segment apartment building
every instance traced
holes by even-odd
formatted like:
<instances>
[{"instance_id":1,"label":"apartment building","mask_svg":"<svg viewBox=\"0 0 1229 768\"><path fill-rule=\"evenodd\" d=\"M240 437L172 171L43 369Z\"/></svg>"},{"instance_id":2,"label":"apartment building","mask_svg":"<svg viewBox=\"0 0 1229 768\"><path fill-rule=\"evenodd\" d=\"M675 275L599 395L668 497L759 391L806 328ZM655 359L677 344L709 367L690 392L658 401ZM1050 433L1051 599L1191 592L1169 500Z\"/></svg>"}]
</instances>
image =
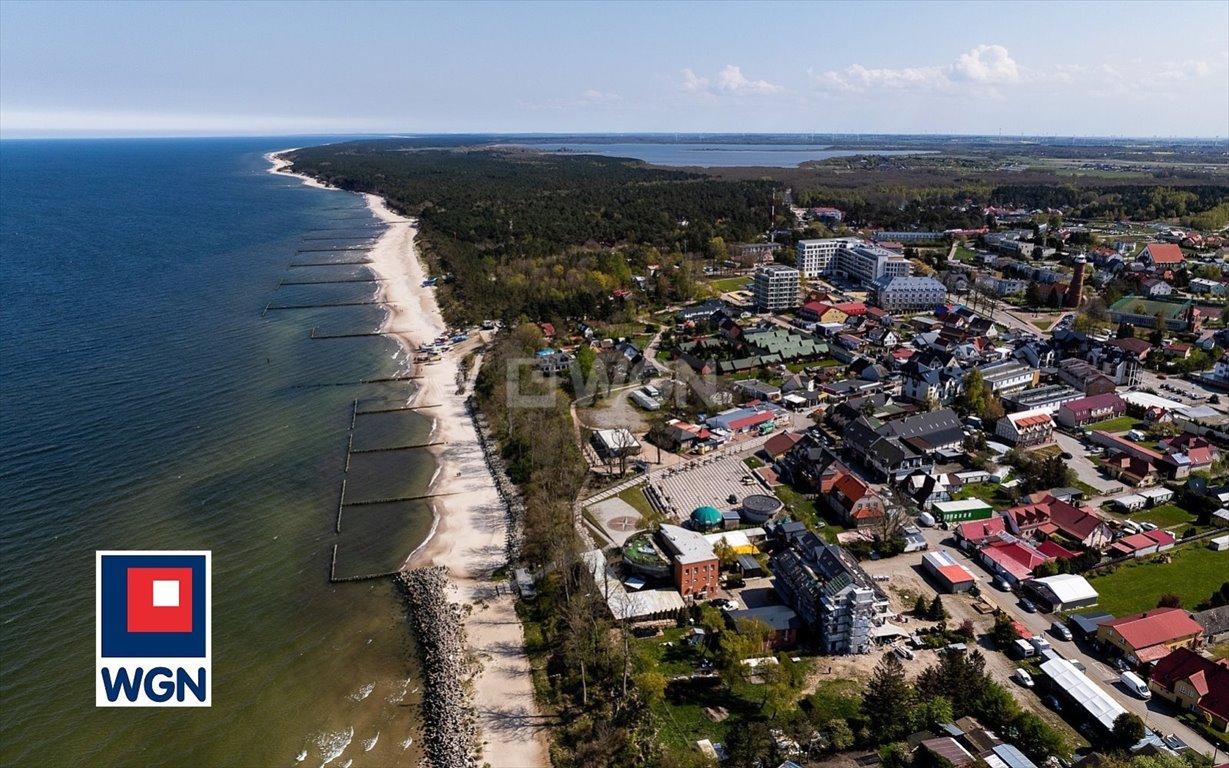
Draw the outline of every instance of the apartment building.
<instances>
[{"instance_id":1,"label":"apartment building","mask_svg":"<svg viewBox=\"0 0 1229 768\"><path fill-rule=\"evenodd\" d=\"M868 299L877 306L890 312L928 311L945 302L947 293L945 286L936 279L928 277L897 275L884 275L870 282L868 293Z\"/></svg>"},{"instance_id":2,"label":"apartment building","mask_svg":"<svg viewBox=\"0 0 1229 768\"><path fill-rule=\"evenodd\" d=\"M758 309L762 311L779 312L797 307L799 303L800 287L800 270L781 265L765 264L758 266L754 274L753 291L755 303Z\"/></svg>"}]
</instances>

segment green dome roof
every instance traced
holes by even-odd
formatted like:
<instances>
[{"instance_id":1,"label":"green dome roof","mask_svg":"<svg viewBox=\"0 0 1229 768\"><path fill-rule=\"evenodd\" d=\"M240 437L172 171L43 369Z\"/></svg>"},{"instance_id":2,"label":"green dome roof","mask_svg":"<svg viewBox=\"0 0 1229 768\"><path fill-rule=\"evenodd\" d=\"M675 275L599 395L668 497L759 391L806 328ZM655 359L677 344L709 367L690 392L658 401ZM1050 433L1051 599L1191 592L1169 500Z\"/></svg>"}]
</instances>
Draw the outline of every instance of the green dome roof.
<instances>
[{"instance_id":1,"label":"green dome roof","mask_svg":"<svg viewBox=\"0 0 1229 768\"><path fill-rule=\"evenodd\" d=\"M691 516L691 520L698 525L706 527L714 526L720 524L722 520L722 515L717 509L711 506L702 506L695 509Z\"/></svg>"}]
</instances>

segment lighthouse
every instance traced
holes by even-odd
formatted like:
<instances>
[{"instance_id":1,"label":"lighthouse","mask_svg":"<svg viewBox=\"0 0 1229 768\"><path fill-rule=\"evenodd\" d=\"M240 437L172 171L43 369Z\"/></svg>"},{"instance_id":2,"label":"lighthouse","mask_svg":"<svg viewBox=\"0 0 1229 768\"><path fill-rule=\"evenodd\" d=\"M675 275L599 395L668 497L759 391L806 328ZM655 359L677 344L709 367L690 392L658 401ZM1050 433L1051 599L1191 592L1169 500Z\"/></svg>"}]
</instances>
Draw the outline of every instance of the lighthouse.
<instances>
[{"instance_id":1,"label":"lighthouse","mask_svg":"<svg viewBox=\"0 0 1229 768\"><path fill-rule=\"evenodd\" d=\"M1079 254L1075 257L1074 266L1074 272L1065 297L1067 307L1078 309L1082 302L1082 296L1084 284L1084 279L1087 261L1083 254Z\"/></svg>"}]
</instances>

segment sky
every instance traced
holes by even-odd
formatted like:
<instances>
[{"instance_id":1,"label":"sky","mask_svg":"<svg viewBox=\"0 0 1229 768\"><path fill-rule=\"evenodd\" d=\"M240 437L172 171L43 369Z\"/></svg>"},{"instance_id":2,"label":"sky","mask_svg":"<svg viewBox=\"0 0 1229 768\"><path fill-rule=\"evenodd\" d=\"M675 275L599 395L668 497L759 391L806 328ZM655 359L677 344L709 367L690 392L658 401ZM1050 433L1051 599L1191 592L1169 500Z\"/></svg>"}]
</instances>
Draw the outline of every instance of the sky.
<instances>
[{"instance_id":1,"label":"sky","mask_svg":"<svg viewBox=\"0 0 1229 768\"><path fill-rule=\"evenodd\" d=\"M885 2L445 2L121 2L87 3L0 1L0 137L44 136L263 135L362 133L584 133L623 132L929 133L1082 136L1229 137L1229 2Z\"/></svg>"}]
</instances>

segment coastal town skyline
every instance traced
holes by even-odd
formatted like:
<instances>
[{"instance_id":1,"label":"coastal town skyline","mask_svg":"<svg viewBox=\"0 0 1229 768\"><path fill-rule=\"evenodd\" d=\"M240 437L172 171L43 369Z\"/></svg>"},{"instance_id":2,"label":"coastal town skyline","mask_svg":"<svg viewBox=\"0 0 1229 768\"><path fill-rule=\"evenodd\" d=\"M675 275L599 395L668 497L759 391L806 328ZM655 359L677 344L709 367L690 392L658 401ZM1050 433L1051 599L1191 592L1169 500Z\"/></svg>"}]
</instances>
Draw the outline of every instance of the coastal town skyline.
<instances>
[{"instance_id":1,"label":"coastal town skyline","mask_svg":"<svg viewBox=\"0 0 1229 768\"><path fill-rule=\"evenodd\" d=\"M268 4L252 5L89 3L66 5L6 2L0 9L0 135L6 138L62 136L254 135L392 133L516 133L745 132L1178 137L1220 137L1229 133L1229 7L1222 3L1097 3L1086 13L1043 3L814 4L633 4ZM1158 34L1162 26L1182 33Z\"/></svg>"}]
</instances>

